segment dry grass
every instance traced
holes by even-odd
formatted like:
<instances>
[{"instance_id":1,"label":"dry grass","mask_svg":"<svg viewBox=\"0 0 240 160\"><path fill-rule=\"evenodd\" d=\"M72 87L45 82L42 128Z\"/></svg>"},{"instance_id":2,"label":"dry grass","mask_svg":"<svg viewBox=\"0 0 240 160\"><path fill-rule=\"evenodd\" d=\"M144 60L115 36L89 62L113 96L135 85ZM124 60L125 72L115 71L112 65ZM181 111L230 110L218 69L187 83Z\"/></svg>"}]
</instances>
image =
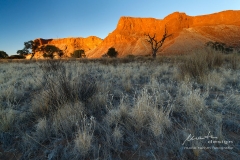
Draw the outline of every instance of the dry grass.
<instances>
[{"instance_id":1,"label":"dry grass","mask_svg":"<svg viewBox=\"0 0 240 160\"><path fill-rule=\"evenodd\" d=\"M206 50L208 49L205 50L196 52L196 53L190 55L186 55L185 58L181 59L182 63L180 63L179 67L180 71L180 75L179 78L182 79L194 79L198 81L198 82L202 82L206 79L209 72L210 71L217 68L222 67L223 67L235 70L239 69L239 63L240 57L238 53L235 53L227 55L220 52L218 52L211 50Z\"/></svg>"},{"instance_id":2,"label":"dry grass","mask_svg":"<svg viewBox=\"0 0 240 160\"><path fill-rule=\"evenodd\" d=\"M76 136L74 142L75 140L75 147L77 151L77 155L79 151L80 153L81 154L85 155L90 149L93 138L93 135L95 127L95 122L94 117L92 117L88 120L86 116L83 116L80 124L77 125L80 125Z\"/></svg>"},{"instance_id":3,"label":"dry grass","mask_svg":"<svg viewBox=\"0 0 240 160\"><path fill-rule=\"evenodd\" d=\"M0 125L0 131L3 132L7 132L11 130L15 120L15 115L16 115L15 111L9 108L4 110L1 109L0 112L0 120L1 118Z\"/></svg>"},{"instance_id":4,"label":"dry grass","mask_svg":"<svg viewBox=\"0 0 240 160\"><path fill-rule=\"evenodd\" d=\"M21 159L124 159L128 158L133 159L239 159L240 107L240 85L239 56L235 54L225 55L208 51L187 56L167 57L159 57L155 60L150 57L128 57L120 59L98 59L39 61L13 61L0 63L0 147L6 151L17 152ZM196 136L206 136L209 132L220 140L234 141L229 146L234 148L220 150L187 149L183 147L209 147L213 144L208 144L206 140L195 140L182 144L189 134ZM226 147L226 144L214 144L217 147Z\"/></svg>"}]
</instances>

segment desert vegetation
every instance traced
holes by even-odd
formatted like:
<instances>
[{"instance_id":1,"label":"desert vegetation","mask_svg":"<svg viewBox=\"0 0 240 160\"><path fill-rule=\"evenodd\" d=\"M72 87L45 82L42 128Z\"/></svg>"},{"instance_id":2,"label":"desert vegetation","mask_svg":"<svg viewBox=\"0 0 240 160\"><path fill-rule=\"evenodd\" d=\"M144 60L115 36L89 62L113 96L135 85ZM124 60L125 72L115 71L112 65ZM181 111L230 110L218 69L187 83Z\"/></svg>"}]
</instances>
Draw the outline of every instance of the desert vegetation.
<instances>
[{"instance_id":1,"label":"desert vegetation","mask_svg":"<svg viewBox=\"0 0 240 160\"><path fill-rule=\"evenodd\" d=\"M0 49L0 59L3 59L8 57L8 55L5 51L1 51Z\"/></svg>"},{"instance_id":2,"label":"desert vegetation","mask_svg":"<svg viewBox=\"0 0 240 160\"><path fill-rule=\"evenodd\" d=\"M1 60L0 67L0 159L7 159L11 157L15 159L239 159L240 107L240 56L236 53L226 54L213 50L207 50L195 52L188 55L176 56L160 56L155 58L149 57L134 56L123 58L81 59L61 60ZM185 141L190 134L199 137L207 136L210 132L213 137L217 137L217 141L226 141L230 143L208 143L211 139ZM219 147L220 149L199 149L198 147ZM231 149L221 149L226 146Z\"/></svg>"},{"instance_id":3,"label":"desert vegetation","mask_svg":"<svg viewBox=\"0 0 240 160\"><path fill-rule=\"evenodd\" d=\"M57 47L53 45L47 45L45 46L41 46L39 50L43 52L43 56L44 58L48 58L53 59L56 55L57 53L57 56L61 57L63 55L63 51L61 50Z\"/></svg>"},{"instance_id":4,"label":"desert vegetation","mask_svg":"<svg viewBox=\"0 0 240 160\"><path fill-rule=\"evenodd\" d=\"M85 51L81 49L79 50L75 50L71 55L71 57L76 58L85 58L86 57L85 52Z\"/></svg>"},{"instance_id":5,"label":"desert vegetation","mask_svg":"<svg viewBox=\"0 0 240 160\"><path fill-rule=\"evenodd\" d=\"M112 48L109 48L107 53L103 54L102 57L116 58L118 55L118 53L114 47L110 47Z\"/></svg>"},{"instance_id":6,"label":"desert vegetation","mask_svg":"<svg viewBox=\"0 0 240 160\"><path fill-rule=\"evenodd\" d=\"M152 52L152 57L155 58L156 58L157 53L160 48L161 48L164 43L166 39L172 36L172 34L168 34L168 32L166 26L165 27L164 33L163 35L161 39L162 40L157 40L156 36L156 32L152 37L149 33L145 35L145 36L149 37L146 39L149 44L150 44Z\"/></svg>"},{"instance_id":7,"label":"desert vegetation","mask_svg":"<svg viewBox=\"0 0 240 160\"><path fill-rule=\"evenodd\" d=\"M17 53L18 54L22 56L25 56L29 54L33 55L31 57L31 60L34 56L36 51L38 51L39 47L39 45L40 45L38 41L37 41L29 40L31 41L24 42L24 48L22 50L18 50Z\"/></svg>"},{"instance_id":8,"label":"desert vegetation","mask_svg":"<svg viewBox=\"0 0 240 160\"><path fill-rule=\"evenodd\" d=\"M221 51L222 53L226 53L226 54L230 53L234 51L234 47L230 46L228 46L224 43L218 42L214 42L210 41L206 43L206 46L210 47L215 50L217 51Z\"/></svg>"}]
</instances>

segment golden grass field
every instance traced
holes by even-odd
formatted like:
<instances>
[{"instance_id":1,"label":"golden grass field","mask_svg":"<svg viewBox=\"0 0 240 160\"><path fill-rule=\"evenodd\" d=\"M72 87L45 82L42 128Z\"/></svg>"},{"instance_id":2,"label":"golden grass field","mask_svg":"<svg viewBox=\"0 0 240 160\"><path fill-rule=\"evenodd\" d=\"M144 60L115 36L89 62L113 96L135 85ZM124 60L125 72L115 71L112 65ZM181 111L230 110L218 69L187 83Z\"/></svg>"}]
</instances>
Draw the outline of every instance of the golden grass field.
<instances>
[{"instance_id":1,"label":"golden grass field","mask_svg":"<svg viewBox=\"0 0 240 160\"><path fill-rule=\"evenodd\" d=\"M236 52L228 55L209 50L204 50L187 55L166 57L160 56L155 59L144 57L113 58L69 60L1 60L0 66L0 159L47 159L51 160L62 159L149 159L240 159L240 57ZM185 141L190 134L196 138ZM211 147L211 149L203 149L198 147ZM208 143L212 140L219 141L215 143ZM209 134L213 137L202 138Z\"/></svg>"}]
</instances>

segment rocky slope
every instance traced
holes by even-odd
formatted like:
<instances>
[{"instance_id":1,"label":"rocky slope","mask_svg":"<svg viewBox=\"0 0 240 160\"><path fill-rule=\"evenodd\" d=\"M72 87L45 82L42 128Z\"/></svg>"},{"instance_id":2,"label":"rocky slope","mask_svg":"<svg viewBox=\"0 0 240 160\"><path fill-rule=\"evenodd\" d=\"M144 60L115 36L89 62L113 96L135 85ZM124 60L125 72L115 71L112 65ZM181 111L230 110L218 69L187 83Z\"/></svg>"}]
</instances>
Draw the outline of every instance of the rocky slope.
<instances>
[{"instance_id":1,"label":"rocky slope","mask_svg":"<svg viewBox=\"0 0 240 160\"><path fill-rule=\"evenodd\" d=\"M91 37L83 38L71 38L53 39L43 39L39 38L34 40L34 42L36 42L40 44L40 46L53 45L57 47L64 52L64 57L70 57L74 50L82 49L86 52L90 51L90 50L94 49L101 44L102 41L103 40L95 36L89 36ZM39 51L38 53L37 51L34 57L35 58L37 59L42 58L43 53ZM55 57L57 58L57 54Z\"/></svg>"},{"instance_id":2,"label":"rocky slope","mask_svg":"<svg viewBox=\"0 0 240 160\"><path fill-rule=\"evenodd\" d=\"M189 16L184 13L175 12L162 19L163 20L151 18L143 18L121 17L115 30L107 36L99 46L93 50L89 51L87 56L96 58L107 52L108 48L113 47L118 51L120 56L125 56L130 54L137 55L145 55L151 53L150 47L146 39L145 34L155 35L153 34L156 33L157 38L161 40L162 34L163 36L165 25L169 34L173 34L173 36L167 39L158 54L183 54L188 52L192 50L203 48L206 42L211 41L216 41L220 42L225 43L230 46L236 47L240 47L240 20L236 17L240 17L240 11L225 11L221 12L207 15L197 16Z\"/></svg>"},{"instance_id":3,"label":"rocky slope","mask_svg":"<svg viewBox=\"0 0 240 160\"><path fill-rule=\"evenodd\" d=\"M240 21L238 17L240 17L240 10L234 11L230 10L207 15L195 16L189 16L184 13L176 12L169 15L163 19L145 18L121 17L115 30L111 33L103 40L97 37L79 38L75 38L53 39L49 40L37 39L34 41L39 41L42 45L51 44L55 45L64 51L64 56L68 57L75 49L84 49L88 58L98 58L105 54L110 47L114 47L119 53L120 57L132 54L135 55L146 55L151 53L151 49L149 43L145 40L147 39L146 34L152 35L156 34L157 39L160 40L164 32L165 26L169 34L173 35L166 40L164 44L157 54L183 54L193 50L204 48L207 41L216 41L224 43L231 46L240 48ZM41 57L42 53L38 53L35 57Z\"/></svg>"}]
</instances>

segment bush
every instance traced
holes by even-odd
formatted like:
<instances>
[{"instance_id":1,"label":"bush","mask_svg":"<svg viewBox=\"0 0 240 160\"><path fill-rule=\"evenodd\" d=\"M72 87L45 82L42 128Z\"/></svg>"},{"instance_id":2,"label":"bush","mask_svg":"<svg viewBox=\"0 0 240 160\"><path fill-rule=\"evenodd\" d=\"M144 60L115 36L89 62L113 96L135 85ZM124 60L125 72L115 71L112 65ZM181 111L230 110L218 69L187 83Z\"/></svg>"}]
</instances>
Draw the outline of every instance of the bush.
<instances>
[{"instance_id":1,"label":"bush","mask_svg":"<svg viewBox=\"0 0 240 160\"><path fill-rule=\"evenodd\" d=\"M66 103L69 102L82 101L80 102L86 103L97 91L96 82L94 78L89 75L86 75L81 78L76 79L73 81L70 80L66 73L66 68L62 61L58 60L49 60L39 65L40 69L43 71L44 87L45 85L44 92L39 94L38 97L42 97L39 102L39 106L41 106L39 111L39 115L44 115L48 116L55 112L62 106ZM42 102L45 102L46 105L43 105ZM58 81L55 80L57 79Z\"/></svg>"},{"instance_id":2,"label":"bush","mask_svg":"<svg viewBox=\"0 0 240 160\"><path fill-rule=\"evenodd\" d=\"M210 47L216 51L221 51L223 53L227 53L225 54L232 53L234 49L232 49L234 48L230 46L226 46L226 44L225 43L217 42L212 42L210 41L206 43L206 46Z\"/></svg>"},{"instance_id":3,"label":"bush","mask_svg":"<svg viewBox=\"0 0 240 160\"><path fill-rule=\"evenodd\" d=\"M12 55L7 58L9 59L25 59L25 56L21 55Z\"/></svg>"},{"instance_id":4,"label":"bush","mask_svg":"<svg viewBox=\"0 0 240 160\"><path fill-rule=\"evenodd\" d=\"M55 55L53 54L56 53L61 57L63 54L63 52L57 47L53 45L45 45L47 46L43 46L41 47L41 51L43 51L44 52L43 57L47 58L48 57L52 59L53 59Z\"/></svg>"},{"instance_id":5,"label":"bush","mask_svg":"<svg viewBox=\"0 0 240 160\"><path fill-rule=\"evenodd\" d=\"M53 53L47 54L48 53L44 53L43 56L45 58L49 58L53 59L54 57Z\"/></svg>"},{"instance_id":6,"label":"bush","mask_svg":"<svg viewBox=\"0 0 240 160\"><path fill-rule=\"evenodd\" d=\"M7 58L8 56L6 52L2 51L0 51L0 58Z\"/></svg>"},{"instance_id":7,"label":"bush","mask_svg":"<svg viewBox=\"0 0 240 160\"><path fill-rule=\"evenodd\" d=\"M115 49L115 48L112 47L108 49L107 56L112 57L110 58L114 57L117 57L118 53Z\"/></svg>"},{"instance_id":8,"label":"bush","mask_svg":"<svg viewBox=\"0 0 240 160\"><path fill-rule=\"evenodd\" d=\"M74 58L79 58L86 57L85 52L84 50L75 50L71 56Z\"/></svg>"},{"instance_id":9,"label":"bush","mask_svg":"<svg viewBox=\"0 0 240 160\"><path fill-rule=\"evenodd\" d=\"M226 61L230 62L228 64L228 66L229 68L234 70L238 69L239 65L240 57L237 53L232 53L234 54L230 54L226 57Z\"/></svg>"},{"instance_id":10,"label":"bush","mask_svg":"<svg viewBox=\"0 0 240 160\"><path fill-rule=\"evenodd\" d=\"M126 58L133 59L135 58L135 55L131 54L128 54L126 57Z\"/></svg>"},{"instance_id":11,"label":"bush","mask_svg":"<svg viewBox=\"0 0 240 160\"><path fill-rule=\"evenodd\" d=\"M107 54L103 54L102 57L103 58L109 57L108 56Z\"/></svg>"},{"instance_id":12,"label":"bush","mask_svg":"<svg viewBox=\"0 0 240 160\"><path fill-rule=\"evenodd\" d=\"M222 66L224 62L224 59L222 54L209 51L211 52L206 51L206 52L195 54L190 55L184 59L183 58L183 62L179 67L180 71L180 75L181 75L183 79L186 76L190 78L192 78L198 81L202 81L204 77L211 69Z\"/></svg>"}]
</instances>

